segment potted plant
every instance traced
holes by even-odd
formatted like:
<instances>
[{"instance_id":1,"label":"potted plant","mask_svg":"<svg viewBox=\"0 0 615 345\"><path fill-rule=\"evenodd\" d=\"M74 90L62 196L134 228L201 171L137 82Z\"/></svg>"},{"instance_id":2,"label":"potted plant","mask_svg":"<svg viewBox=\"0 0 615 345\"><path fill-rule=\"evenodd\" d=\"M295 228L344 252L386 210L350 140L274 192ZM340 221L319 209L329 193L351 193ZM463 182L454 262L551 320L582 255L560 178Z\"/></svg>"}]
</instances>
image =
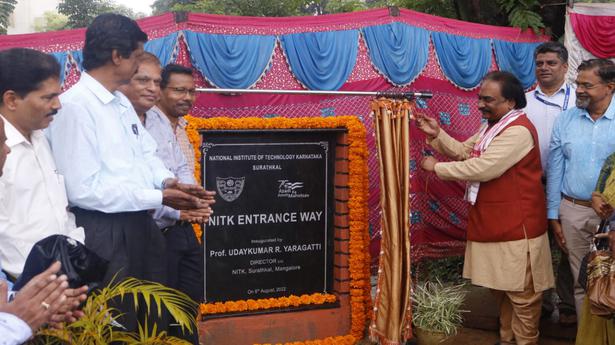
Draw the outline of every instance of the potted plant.
<instances>
[{"instance_id":1,"label":"potted plant","mask_svg":"<svg viewBox=\"0 0 615 345\"><path fill-rule=\"evenodd\" d=\"M464 284L452 285L446 285L437 280L434 282L428 282L417 284L412 294L413 310L412 318L419 345L443 344L457 333L457 329L461 326L463 320L461 307L465 298Z\"/></svg>"},{"instance_id":2,"label":"potted plant","mask_svg":"<svg viewBox=\"0 0 615 345\"><path fill-rule=\"evenodd\" d=\"M114 329L119 311L110 306L110 301L129 295L133 295L136 301L142 301L149 312L160 314L163 306L180 326L191 332L196 331L196 320L192 314L192 310L196 309L196 304L185 294L157 283L130 278L117 283L111 283L106 287L89 295L82 309L84 315L74 323L64 325L60 328L44 328L38 331L35 337L29 344L42 344L46 345L67 344L93 345L106 344L145 344L168 345L190 345L186 341L167 335L165 331L159 330L156 324L149 324L139 325L139 332L133 333ZM156 301L156 307L152 303Z\"/></svg>"}]
</instances>

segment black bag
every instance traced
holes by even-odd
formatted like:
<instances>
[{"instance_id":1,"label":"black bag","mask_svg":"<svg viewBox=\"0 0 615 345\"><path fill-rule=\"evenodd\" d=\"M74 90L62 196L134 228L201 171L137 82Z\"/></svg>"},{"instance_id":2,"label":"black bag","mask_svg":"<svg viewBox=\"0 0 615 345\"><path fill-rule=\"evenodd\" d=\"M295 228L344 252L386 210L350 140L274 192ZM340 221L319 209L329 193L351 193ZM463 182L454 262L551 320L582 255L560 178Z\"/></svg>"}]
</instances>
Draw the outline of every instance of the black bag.
<instances>
[{"instance_id":1,"label":"black bag","mask_svg":"<svg viewBox=\"0 0 615 345\"><path fill-rule=\"evenodd\" d=\"M37 242L33 247L27 258L23 271L21 275L14 284L13 290L17 291L21 288L31 279L35 276L44 271L55 261L60 261L61 267L59 274L65 274L68 278L68 283L70 288L77 288L87 284L90 290L97 288L102 280L107 270L108 261L101 258L78 241L63 235L52 235Z\"/></svg>"}]
</instances>

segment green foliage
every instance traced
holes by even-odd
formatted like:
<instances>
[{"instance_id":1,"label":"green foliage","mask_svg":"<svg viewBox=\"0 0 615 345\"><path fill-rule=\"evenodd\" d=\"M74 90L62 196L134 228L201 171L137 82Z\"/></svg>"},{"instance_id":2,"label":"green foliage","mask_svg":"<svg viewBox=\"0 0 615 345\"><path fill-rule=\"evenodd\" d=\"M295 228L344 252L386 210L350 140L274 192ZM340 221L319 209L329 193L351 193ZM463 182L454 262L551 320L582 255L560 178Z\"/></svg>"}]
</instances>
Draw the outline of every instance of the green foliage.
<instances>
[{"instance_id":1,"label":"green foliage","mask_svg":"<svg viewBox=\"0 0 615 345\"><path fill-rule=\"evenodd\" d=\"M156 13L170 9L174 11L184 11L243 16L267 16L272 17L329 14L333 13L350 12L370 8L365 1L359 0L280 0L276 1L264 0L228 0L224 1L212 0L181 1L165 0L158 0L154 3L153 8Z\"/></svg>"},{"instance_id":2,"label":"green foliage","mask_svg":"<svg viewBox=\"0 0 615 345\"><path fill-rule=\"evenodd\" d=\"M177 0L155 0L151 6L153 15L158 15L167 12L171 11L172 7L176 5L177 4L188 3L186 2L188 1ZM193 1L189 1L188 2L192 2Z\"/></svg>"},{"instance_id":3,"label":"green foliage","mask_svg":"<svg viewBox=\"0 0 615 345\"><path fill-rule=\"evenodd\" d=\"M304 2L302 13L306 15L317 15L350 12L372 8L366 1L358 0L316 0L312 1L306 0L302 2Z\"/></svg>"},{"instance_id":4,"label":"green foliage","mask_svg":"<svg viewBox=\"0 0 615 345\"><path fill-rule=\"evenodd\" d=\"M138 12L136 12L131 8L123 4L118 4L114 2L107 2L106 4L106 8L104 8L104 12L111 12L123 15L128 17L134 19L142 18L148 16L144 13Z\"/></svg>"},{"instance_id":5,"label":"green foliage","mask_svg":"<svg viewBox=\"0 0 615 345\"><path fill-rule=\"evenodd\" d=\"M465 298L464 284L454 285L444 285L438 280L434 281L417 284L412 293L413 310L412 317L414 326L427 330L444 333L449 336L457 333L457 329L461 326L463 320L461 307Z\"/></svg>"},{"instance_id":6,"label":"green foliage","mask_svg":"<svg viewBox=\"0 0 615 345\"><path fill-rule=\"evenodd\" d=\"M325 13L329 14L336 13L352 12L367 9L365 2L360 0L329 0L324 8Z\"/></svg>"},{"instance_id":7,"label":"green foliage","mask_svg":"<svg viewBox=\"0 0 615 345\"><path fill-rule=\"evenodd\" d=\"M68 17L62 14L58 13L54 11L45 11L42 17L37 17L34 22L34 28L36 32L41 32L61 30L67 27Z\"/></svg>"},{"instance_id":8,"label":"green foliage","mask_svg":"<svg viewBox=\"0 0 615 345\"><path fill-rule=\"evenodd\" d=\"M119 5L111 0L62 0L57 7L58 12L68 17L67 28L74 28L87 27L92 22L94 18L100 14L110 12L121 14L134 19L145 15L141 13L136 13L131 9L124 5Z\"/></svg>"},{"instance_id":9,"label":"green foliage","mask_svg":"<svg viewBox=\"0 0 615 345\"><path fill-rule=\"evenodd\" d=\"M101 13L101 2L96 0L92 1L88 0L64 0L59 3L57 8L59 13L66 15L69 18L68 23L68 28L73 28L86 27L97 15Z\"/></svg>"},{"instance_id":10,"label":"green foliage","mask_svg":"<svg viewBox=\"0 0 615 345\"><path fill-rule=\"evenodd\" d=\"M519 27L523 29L531 28L537 31L545 26L537 11L540 5L540 0L499 0L495 2L488 0L465 1L461 0L281 0L277 1L265 0L156 0L152 6L154 13L158 14L167 11L184 11L243 16L268 16L272 17L306 15L317 15L346 12L350 12L372 8L394 6L406 8L438 16L495 25L510 25Z\"/></svg>"},{"instance_id":11,"label":"green foliage","mask_svg":"<svg viewBox=\"0 0 615 345\"><path fill-rule=\"evenodd\" d=\"M2 0L0 3L0 34L7 34L7 28L9 24L9 19L14 10L18 0Z\"/></svg>"},{"instance_id":12,"label":"green foliage","mask_svg":"<svg viewBox=\"0 0 615 345\"><path fill-rule=\"evenodd\" d=\"M239 16L268 16L272 17L289 16L293 16L300 15L304 0L281 0L277 1L263 0L228 0L224 1L214 0L199 0L192 3L181 4L177 4L172 7L172 11L179 11L202 12L216 14L234 15Z\"/></svg>"},{"instance_id":13,"label":"green foliage","mask_svg":"<svg viewBox=\"0 0 615 345\"><path fill-rule=\"evenodd\" d=\"M540 4L539 0L496 0L497 4L507 13L510 25L524 29L532 28L536 34L540 33L540 29L545 27L541 16L536 10L539 8Z\"/></svg>"},{"instance_id":14,"label":"green foliage","mask_svg":"<svg viewBox=\"0 0 615 345\"><path fill-rule=\"evenodd\" d=\"M459 19L458 15L455 10L454 1L448 0L398 0L395 5L401 7L425 13L439 16L443 17Z\"/></svg>"},{"instance_id":15,"label":"green foliage","mask_svg":"<svg viewBox=\"0 0 615 345\"><path fill-rule=\"evenodd\" d=\"M44 328L38 332L31 344L72 344L89 345L110 344L116 342L131 344L184 345L188 343L180 339L168 336L165 331L159 331L156 324L150 325L139 325L139 333L134 333L112 330L112 324L117 320L119 311L109 305L112 300L128 295L132 296L136 306L141 301L145 301L145 306L140 304L139 308L147 308L148 314L156 312L160 317L163 305L182 328L191 332L196 331L196 321L191 313L197 306L188 296L180 292L156 283L129 278L116 284L112 284L89 296L82 310L85 315L77 321L66 325L61 329ZM156 310L152 310L152 301L157 306Z\"/></svg>"}]
</instances>

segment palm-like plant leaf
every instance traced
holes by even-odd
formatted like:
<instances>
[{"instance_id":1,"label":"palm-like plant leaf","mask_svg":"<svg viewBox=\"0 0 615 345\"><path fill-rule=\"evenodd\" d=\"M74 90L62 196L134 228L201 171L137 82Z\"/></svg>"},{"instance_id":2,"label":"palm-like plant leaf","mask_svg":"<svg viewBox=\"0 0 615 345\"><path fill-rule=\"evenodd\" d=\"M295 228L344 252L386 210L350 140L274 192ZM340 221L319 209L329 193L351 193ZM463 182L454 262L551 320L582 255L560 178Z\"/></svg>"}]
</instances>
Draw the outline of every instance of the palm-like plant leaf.
<instances>
[{"instance_id":1,"label":"palm-like plant leaf","mask_svg":"<svg viewBox=\"0 0 615 345\"><path fill-rule=\"evenodd\" d=\"M190 343L184 340L167 335L166 332L158 332L156 324L153 325L151 331L148 327L146 319L145 326L139 325L139 332L138 334L126 332L116 332L113 337L113 342L123 342L128 344L151 345L190 345Z\"/></svg>"},{"instance_id":2,"label":"palm-like plant leaf","mask_svg":"<svg viewBox=\"0 0 615 345\"><path fill-rule=\"evenodd\" d=\"M34 344L70 344L93 345L106 345L113 342L122 342L128 344L166 344L170 345L189 344L183 340L169 336L163 331L159 331L157 325L140 325L138 334L114 330L112 325L121 315L118 310L109 305L113 300L122 299L128 295L132 296L137 309L139 301L144 301L147 312L151 311L152 300L157 307L157 315L161 316L163 306L184 330L191 332L196 331L196 322L193 313L197 306L188 296L181 292L164 286L160 284L132 278L128 278L120 282L113 283L89 296L82 310L85 315L75 322L64 325L64 329L43 329L38 332Z\"/></svg>"}]
</instances>

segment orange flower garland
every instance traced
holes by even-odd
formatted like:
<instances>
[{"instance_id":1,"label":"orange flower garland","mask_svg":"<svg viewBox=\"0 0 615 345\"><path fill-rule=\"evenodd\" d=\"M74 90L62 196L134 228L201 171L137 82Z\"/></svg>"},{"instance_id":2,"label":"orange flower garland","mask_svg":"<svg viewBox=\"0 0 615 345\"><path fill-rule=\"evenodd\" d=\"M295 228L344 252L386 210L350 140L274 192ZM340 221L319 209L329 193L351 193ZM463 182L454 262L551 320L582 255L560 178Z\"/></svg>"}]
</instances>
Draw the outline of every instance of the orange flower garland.
<instances>
[{"instance_id":1,"label":"orange flower garland","mask_svg":"<svg viewBox=\"0 0 615 345\"><path fill-rule=\"evenodd\" d=\"M254 344L257 345L352 345L356 343L357 339L351 335L345 335L347 336L328 337L323 339L300 342L277 343L273 344L269 343L261 344Z\"/></svg>"},{"instance_id":2,"label":"orange flower garland","mask_svg":"<svg viewBox=\"0 0 615 345\"><path fill-rule=\"evenodd\" d=\"M208 315L220 313L225 313L251 311L279 308L297 307L303 305L318 305L335 302L337 298L335 295L329 294L314 293L310 295L305 294L300 296L292 295L278 298L254 299L243 300L223 302L209 303L200 305L200 311L202 315Z\"/></svg>"},{"instance_id":3,"label":"orange flower garland","mask_svg":"<svg viewBox=\"0 0 615 345\"><path fill-rule=\"evenodd\" d=\"M322 118L315 117L301 118L287 118L279 117L267 119L259 118L219 118L203 119L190 116L185 116L188 123L186 130L195 152L195 176L197 181L201 181L201 140L198 130L225 129L229 130L244 129L292 129L315 128L347 128L349 149L348 155L349 163L349 199L348 203L350 232L349 255L351 326L351 331L349 335L342 337L333 337L320 340L286 343L299 345L308 344L312 345L329 344L353 344L363 337L365 328L371 314L370 273L369 269L370 261L367 249L369 245L367 200L368 196L367 151L365 135L365 128L358 118L351 116L345 116ZM276 300L289 299L293 296L279 298L259 300L238 301L222 303L202 304L201 309L204 314L221 313L244 308L250 308L247 304L257 307L278 307L282 302ZM315 294L310 299L322 299L321 295L326 299L328 295ZM199 239L202 232L198 232ZM307 303L310 298L305 297Z\"/></svg>"}]
</instances>

